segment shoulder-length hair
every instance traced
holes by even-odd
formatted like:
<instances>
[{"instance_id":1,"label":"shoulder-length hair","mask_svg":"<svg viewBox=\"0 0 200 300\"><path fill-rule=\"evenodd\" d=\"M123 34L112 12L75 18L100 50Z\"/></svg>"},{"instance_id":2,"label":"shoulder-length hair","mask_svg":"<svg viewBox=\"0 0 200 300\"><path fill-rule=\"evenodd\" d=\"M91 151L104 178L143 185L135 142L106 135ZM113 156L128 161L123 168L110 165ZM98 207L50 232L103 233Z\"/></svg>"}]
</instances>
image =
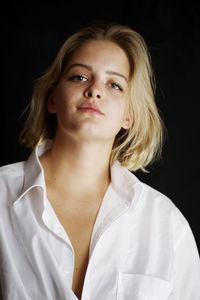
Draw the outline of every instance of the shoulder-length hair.
<instances>
[{"instance_id":1,"label":"shoulder-length hair","mask_svg":"<svg viewBox=\"0 0 200 300\"><path fill-rule=\"evenodd\" d=\"M112 23L110 24L99 24L85 27L71 35L64 43L61 47L52 63L46 72L36 80L31 101L29 105L29 113L23 130L20 137L21 142L25 144L28 148L34 149L37 145L45 140L54 138L56 132L57 124L56 114L52 114L47 111L47 101L49 96L61 77L65 66L73 54L82 44L92 40L102 40L111 41L117 44L126 53L130 66L129 93L129 111L133 117L134 122L129 130L121 129L117 135L114 142L110 158L111 164L117 159L122 165L132 171L140 170L147 171L146 167L160 156L163 142L163 138L164 126L157 106L155 100L155 83L149 50L144 40L140 34L128 26Z\"/></svg>"}]
</instances>

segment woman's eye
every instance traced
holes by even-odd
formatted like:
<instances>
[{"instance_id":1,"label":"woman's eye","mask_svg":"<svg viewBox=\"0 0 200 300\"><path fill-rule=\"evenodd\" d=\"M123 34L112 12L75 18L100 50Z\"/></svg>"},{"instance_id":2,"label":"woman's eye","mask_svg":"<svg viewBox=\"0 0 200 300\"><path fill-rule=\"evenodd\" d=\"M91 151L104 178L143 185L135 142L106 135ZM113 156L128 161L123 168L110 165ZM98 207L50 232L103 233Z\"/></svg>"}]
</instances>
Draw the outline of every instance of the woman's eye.
<instances>
[{"instance_id":1,"label":"woman's eye","mask_svg":"<svg viewBox=\"0 0 200 300\"><path fill-rule=\"evenodd\" d=\"M70 79L73 81L86 81L87 79L87 78L81 75L74 75L76 76L72 76Z\"/></svg>"},{"instance_id":2,"label":"woman's eye","mask_svg":"<svg viewBox=\"0 0 200 300\"><path fill-rule=\"evenodd\" d=\"M122 89L120 85L115 83L112 83L112 86L114 89L122 91Z\"/></svg>"}]
</instances>

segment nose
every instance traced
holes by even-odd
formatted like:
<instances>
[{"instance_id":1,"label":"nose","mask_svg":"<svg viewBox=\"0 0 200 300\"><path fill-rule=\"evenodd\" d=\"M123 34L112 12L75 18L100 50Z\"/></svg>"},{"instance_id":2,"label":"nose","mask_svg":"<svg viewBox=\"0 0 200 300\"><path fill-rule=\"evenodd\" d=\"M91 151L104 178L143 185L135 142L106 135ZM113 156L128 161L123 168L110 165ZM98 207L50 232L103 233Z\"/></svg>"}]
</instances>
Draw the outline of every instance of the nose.
<instances>
[{"instance_id":1,"label":"nose","mask_svg":"<svg viewBox=\"0 0 200 300\"><path fill-rule=\"evenodd\" d=\"M93 91L95 90L91 90L86 92L86 96L89 98L94 98L101 99L101 97L100 93Z\"/></svg>"},{"instance_id":2,"label":"nose","mask_svg":"<svg viewBox=\"0 0 200 300\"><path fill-rule=\"evenodd\" d=\"M93 98L99 100L102 98L102 92L98 84L97 83L93 83L86 89L85 94L85 96L88 98Z\"/></svg>"}]
</instances>

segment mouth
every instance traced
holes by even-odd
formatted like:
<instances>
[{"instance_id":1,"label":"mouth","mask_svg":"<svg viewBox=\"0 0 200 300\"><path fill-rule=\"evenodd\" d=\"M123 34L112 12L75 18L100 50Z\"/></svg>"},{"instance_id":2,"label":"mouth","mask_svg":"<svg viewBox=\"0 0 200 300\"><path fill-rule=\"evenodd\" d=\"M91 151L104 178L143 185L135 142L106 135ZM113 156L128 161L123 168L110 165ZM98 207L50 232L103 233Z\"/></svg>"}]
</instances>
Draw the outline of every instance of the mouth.
<instances>
[{"instance_id":1,"label":"mouth","mask_svg":"<svg viewBox=\"0 0 200 300\"><path fill-rule=\"evenodd\" d=\"M93 114L98 114L103 115L103 114L99 108L94 105L90 105L85 104L81 105L79 108L78 106L78 110L81 110L79 111Z\"/></svg>"}]
</instances>

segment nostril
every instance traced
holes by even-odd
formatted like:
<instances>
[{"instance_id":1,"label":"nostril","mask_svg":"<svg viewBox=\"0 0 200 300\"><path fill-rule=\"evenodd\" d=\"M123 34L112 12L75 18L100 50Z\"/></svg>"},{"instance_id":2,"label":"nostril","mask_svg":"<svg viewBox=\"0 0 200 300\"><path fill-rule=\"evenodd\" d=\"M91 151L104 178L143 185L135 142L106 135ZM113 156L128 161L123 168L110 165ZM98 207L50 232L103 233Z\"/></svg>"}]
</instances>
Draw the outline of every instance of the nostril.
<instances>
[{"instance_id":1,"label":"nostril","mask_svg":"<svg viewBox=\"0 0 200 300\"><path fill-rule=\"evenodd\" d=\"M91 91L90 90L87 94L88 97L95 97L99 99L101 98L101 95L97 93L95 93Z\"/></svg>"}]
</instances>

